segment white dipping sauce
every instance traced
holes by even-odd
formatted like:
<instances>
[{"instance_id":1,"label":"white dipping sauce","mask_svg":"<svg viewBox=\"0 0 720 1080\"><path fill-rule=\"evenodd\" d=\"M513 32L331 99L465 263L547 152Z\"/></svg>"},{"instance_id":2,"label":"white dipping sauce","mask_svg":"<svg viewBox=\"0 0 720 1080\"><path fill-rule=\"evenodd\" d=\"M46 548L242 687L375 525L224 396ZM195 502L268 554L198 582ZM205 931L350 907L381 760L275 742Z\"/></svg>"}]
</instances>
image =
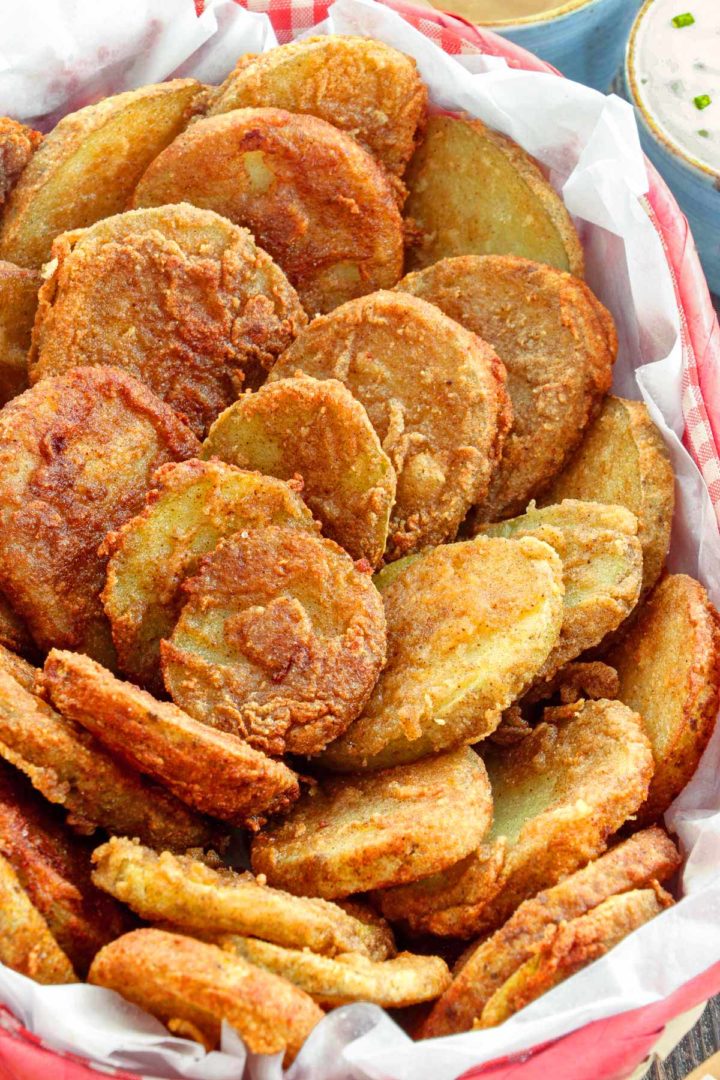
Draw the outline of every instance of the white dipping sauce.
<instances>
[{"instance_id":1,"label":"white dipping sauce","mask_svg":"<svg viewBox=\"0 0 720 1080\"><path fill-rule=\"evenodd\" d=\"M681 153L720 173L720 0L654 0L643 14L636 31L631 64L635 80L635 93L645 111ZM677 28L673 23L673 17L692 14L694 23ZM701 110L695 103L695 98L710 96L711 104Z\"/></svg>"}]
</instances>

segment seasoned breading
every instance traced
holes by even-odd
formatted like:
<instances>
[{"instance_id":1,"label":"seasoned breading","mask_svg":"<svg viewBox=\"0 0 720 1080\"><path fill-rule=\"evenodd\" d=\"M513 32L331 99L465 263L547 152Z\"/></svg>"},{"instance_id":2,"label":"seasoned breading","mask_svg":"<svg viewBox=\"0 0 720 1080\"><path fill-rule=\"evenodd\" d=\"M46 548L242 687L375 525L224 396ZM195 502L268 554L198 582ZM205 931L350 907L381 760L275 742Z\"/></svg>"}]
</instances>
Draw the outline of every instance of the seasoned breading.
<instances>
[{"instance_id":1,"label":"seasoned breading","mask_svg":"<svg viewBox=\"0 0 720 1080\"><path fill-rule=\"evenodd\" d=\"M278 266L257 246L251 234L209 210L183 204L126 212L99 222L89 228L63 234L53 242L51 272L42 286L29 359L31 383L80 365L117 365L141 381L186 420L201 439L220 412L234 401L249 377L251 383L261 377L307 322L296 293Z\"/></svg>"},{"instance_id":2,"label":"seasoned breading","mask_svg":"<svg viewBox=\"0 0 720 1080\"><path fill-rule=\"evenodd\" d=\"M344 548L356 560L365 559L373 568L381 561L386 545L390 515L396 495L396 476L363 407L338 380L319 380L303 376L267 384L256 393L246 394L227 409L213 425L202 449L203 457L216 457L245 469L255 469L284 480L301 479L303 498L322 526L324 534Z\"/></svg>"},{"instance_id":3,"label":"seasoned breading","mask_svg":"<svg viewBox=\"0 0 720 1080\"><path fill-rule=\"evenodd\" d=\"M22 654L32 654L35 650L34 644L26 625L13 609L5 595L0 592L0 646L5 649Z\"/></svg>"},{"instance_id":4,"label":"seasoned breading","mask_svg":"<svg viewBox=\"0 0 720 1080\"><path fill-rule=\"evenodd\" d=\"M35 687L35 680L39 670L26 660L0 643L0 670L8 674L30 693L34 693Z\"/></svg>"},{"instance_id":5,"label":"seasoned breading","mask_svg":"<svg viewBox=\"0 0 720 1080\"><path fill-rule=\"evenodd\" d=\"M0 963L42 984L65 984L78 982L69 959L62 951L50 932L46 922L34 907L20 884L11 864L0 854Z\"/></svg>"},{"instance_id":6,"label":"seasoned breading","mask_svg":"<svg viewBox=\"0 0 720 1080\"><path fill-rule=\"evenodd\" d=\"M310 315L329 310L354 297L396 284L402 273L403 245L402 223L392 185L383 168L349 135L318 118L270 108L246 108L197 120L153 161L141 180L132 199L134 207L155 206L183 201L210 209L251 230L258 244L280 265L299 294L304 307Z\"/></svg>"},{"instance_id":7,"label":"seasoned breading","mask_svg":"<svg viewBox=\"0 0 720 1080\"><path fill-rule=\"evenodd\" d=\"M174 701L198 720L235 733L269 754L293 753L316 754L360 713L373 689L385 659L386 635L382 601L362 563L357 567L346 553L331 541L302 529L271 526L238 533L220 543L213 554L205 557L196 576L182 586L189 597L170 639L161 643L162 672Z\"/></svg>"},{"instance_id":8,"label":"seasoned breading","mask_svg":"<svg viewBox=\"0 0 720 1080\"><path fill-rule=\"evenodd\" d=\"M41 284L40 274L33 270L18 267L8 262L0 261L0 406L15 397L28 387L28 364L27 355L30 347L33 324L38 303L38 294Z\"/></svg>"},{"instance_id":9,"label":"seasoned breading","mask_svg":"<svg viewBox=\"0 0 720 1080\"><path fill-rule=\"evenodd\" d=\"M490 522L525 512L528 502L542 491L563 467L581 440L583 431L597 413L610 386L617 349L617 339L612 318L581 280L547 266L516 257L488 256L468 256L444 260L423 271L406 276L397 287L427 300L493 346L507 370L507 386L512 404L513 425L504 445L501 463L476 513L477 521ZM596 498L593 489L585 497Z\"/></svg>"},{"instance_id":10,"label":"seasoned breading","mask_svg":"<svg viewBox=\"0 0 720 1080\"><path fill-rule=\"evenodd\" d=\"M143 385L117 368L79 367L61 376L46 379L5 406L0 413L0 587L29 628L39 648L64 647L81 649L114 667L115 659L109 626L100 601L107 561L96 552L106 533L117 528L140 509L155 469L164 462L195 456L199 444L184 423Z\"/></svg>"},{"instance_id":11,"label":"seasoned breading","mask_svg":"<svg viewBox=\"0 0 720 1080\"><path fill-rule=\"evenodd\" d=\"M596 700L604 698L615 699L619 697L619 679L616 669L601 661L575 662L568 663L561 667L549 681L537 685L525 696L523 703L549 699L556 696L560 704L574 704L582 698Z\"/></svg>"},{"instance_id":12,"label":"seasoned breading","mask_svg":"<svg viewBox=\"0 0 720 1080\"><path fill-rule=\"evenodd\" d=\"M334 378L344 383L363 405L397 474L397 500L391 519L387 559L395 559L409 551L453 539L470 506L485 496L511 421L503 367L492 349L425 301L397 293L379 292L349 303L323 318L316 318L279 360L269 377L271 382L300 370L316 378Z\"/></svg>"},{"instance_id":13,"label":"seasoned breading","mask_svg":"<svg viewBox=\"0 0 720 1080\"><path fill-rule=\"evenodd\" d=\"M231 734L197 722L171 703L158 701L147 692L121 680L86 656L52 649L47 658L38 684L62 715L82 725L125 764L158 781L183 802L197 810L234 825L258 828L268 814L285 811L299 794L298 777L282 763L268 758Z\"/></svg>"},{"instance_id":14,"label":"seasoned breading","mask_svg":"<svg viewBox=\"0 0 720 1080\"><path fill-rule=\"evenodd\" d=\"M0 119L0 209L4 206L16 183L43 139L43 134L3 115Z\"/></svg>"}]
</instances>

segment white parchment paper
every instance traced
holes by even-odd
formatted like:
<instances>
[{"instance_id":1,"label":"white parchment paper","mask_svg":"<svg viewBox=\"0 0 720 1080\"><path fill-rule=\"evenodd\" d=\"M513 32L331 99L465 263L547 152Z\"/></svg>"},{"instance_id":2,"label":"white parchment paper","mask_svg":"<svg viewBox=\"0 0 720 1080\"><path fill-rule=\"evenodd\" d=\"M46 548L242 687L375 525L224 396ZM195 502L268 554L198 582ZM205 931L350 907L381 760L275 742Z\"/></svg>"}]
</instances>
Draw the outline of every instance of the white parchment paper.
<instances>
[{"instance_id":1,"label":"white parchment paper","mask_svg":"<svg viewBox=\"0 0 720 1080\"><path fill-rule=\"evenodd\" d=\"M677 475L677 508L670 560L671 568L700 578L720 606L720 538L709 498L698 470L682 445L680 325L669 266L643 203L647 180L632 111L626 103L550 75L514 71L496 58L448 56L391 11L369 0L337 0L319 32L368 34L415 56L435 106L470 113L515 139L542 162L576 220L585 247L589 283L613 313L619 330L620 352L615 373L615 392L645 400L667 443ZM369 1077L384 1080L451 1080L472 1066L552 1040L588 1022L659 1000L720 959L720 725L696 775L668 814L668 825L679 834L687 858L680 902L629 937L605 957L537 1001L497 1029L414 1044L377 1006L355 1005L335 1010L316 1028L289 1073L288 1080L340 1080ZM198 20L189 0L0 0L0 112L48 127L65 112L107 94L179 74L218 82L243 52L268 50L277 43L266 16L248 14L229 0L214 0ZM186 1077L201 1080L280 1080L280 1058L247 1058L240 1040L226 1027L221 1052L207 1054L196 1044L169 1036L163 1026L113 994L93 987L41 987L0 966L0 1000L50 1045L153 1077Z\"/></svg>"}]
</instances>

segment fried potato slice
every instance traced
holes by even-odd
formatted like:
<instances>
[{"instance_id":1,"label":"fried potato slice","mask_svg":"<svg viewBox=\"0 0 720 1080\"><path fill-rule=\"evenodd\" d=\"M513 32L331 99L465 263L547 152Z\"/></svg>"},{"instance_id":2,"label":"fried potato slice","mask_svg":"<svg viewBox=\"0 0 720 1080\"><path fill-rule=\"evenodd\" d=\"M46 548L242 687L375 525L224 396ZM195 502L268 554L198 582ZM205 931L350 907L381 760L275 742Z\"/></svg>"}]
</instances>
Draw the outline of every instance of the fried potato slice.
<instances>
[{"instance_id":1,"label":"fried potato slice","mask_svg":"<svg viewBox=\"0 0 720 1080\"><path fill-rule=\"evenodd\" d=\"M194 460L162 466L153 477L153 488L142 511L103 541L102 553L109 556L102 601L111 625L120 668L133 680L157 695L163 693L164 686L160 669L160 639L170 637L186 598L180 589L185 580L196 573L202 556L212 551L221 539L239 531L273 524L314 529L312 515L292 485L219 462Z\"/></svg>"},{"instance_id":2,"label":"fried potato slice","mask_svg":"<svg viewBox=\"0 0 720 1080\"><path fill-rule=\"evenodd\" d=\"M12 651L27 654L34 653L34 644L26 625L13 609L6 596L0 592L0 646Z\"/></svg>"},{"instance_id":3,"label":"fried potato slice","mask_svg":"<svg viewBox=\"0 0 720 1080\"><path fill-rule=\"evenodd\" d=\"M41 276L33 270L18 267L8 262L0 261L0 406L15 397L28 387L28 362L27 355L30 347L33 324L38 303L38 294L41 284Z\"/></svg>"},{"instance_id":4,"label":"fried potato slice","mask_svg":"<svg viewBox=\"0 0 720 1080\"><path fill-rule=\"evenodd\" d=\"M23 772L39 792L49 801L63 806L68 812L68 822L81 832L91 832L98 826L110 832L139 837L149 844L181 851L194 847L217 846L222 843L222 834L163 789L139 776L109 755L93 737L29 692L11 676L3 663L0 667L0 756Z\"/></svg>"},{"instance_id":5,"label":"fried potato slice","mask_svg":"<svg viewBox=\"0 0 720 1080\"><path fill-rule=\"evenodd\" d=\"M610 396L605 401L598 416L586 432L581 443L564 469L538 500L542 506L568 499L586 499L625 506L636 515L639 523L638 535L643 549L643 593L647 592L658 580L668 552L674 507L674 475L665 445L644 403Z\"/></svg>"},{"instance_id":6,"label":"fried potato slice","mask_svg":"<svg viewBox=\"0 0 720 1080\"><path fill-rule=\"evenodd\" d=\"M531 958L536 948L554 934L557 926L587 913L614 895L647 887L653 880L662 882L671 876L681 865L680 853L663 829L653 827L636 834L554 886L521 904L503 927L471 949L451 985L437 1002L422 1028L422 1037L437 1037L469 1030L488 1002L522 964Z\"/></svg>"},{"instance_id":7,"label":"fried potato slice","mask_svg":"<svg viewBox=\"0 0 720 1080\"><path fill-rule=\"evenodd\" d=\"M49 259L53 238L66 231L88 226L101 219L124 210L128 199L149 163L162 151L190 119L194 101L202 91L202 85L191 79L178 79L112 96L65 116L47 136L24 170L8 201L0 230L0 258L35 269Z\"/></svg>"},{"instance_id":8,"label":"fried potato slice","mask_svg":"<svg viewBox=\"0 0 720 1080\"><path fill-rule=\"evenodd\" d=\"M127 765L158 781L183 802L197 810L234 825L258 828L268 814L285 811L299 794L298 777L282 763L268 758L232 735L196 721L169 702L160 702L147 692L119 679L86 656L52 649L47 658L38 684L62 715L80 724Z\"/></svg>"},{"instance_id":9,"label":"fried potato slice","mask_svg":"<svg viewBox=\"0 0 720 1080\"><path fill-rule=\"evenodd\" d=\"M351 135L391 173L400 178L416 146L425 123L427 107L427 91L419 76L414 59L379 41L354 36L328 35L308 38L278 47L250 58L244 57L220 87L208 112L213 115L240 108L274 107L318 117Z\"/></svg>"},{"instance_id":10,"label":"fried potato slice","mask_svg":"<svg viewBox=\"0 0 720 1080\"><path fill-rule=\"evenodd\" d=\"M167 851L158 853L131 840L114 838L93 852L93 880L97 886L128 905L136 913L148 921L167 922L192 935L229 933L260 938L291 949L305 949L331 956L347 953L362 954L373 960L383 960L394 953L394 943L386 923L381 919L378 926L359 919L353 914L326 900L295 896L266 885L249 873L241 873L202 861L189 855L174 855Z\"/></svg>"},{"instance_id":11,"label":"fried potato slice","mask_svg":"<svg viewBox=\"0 0 720 1080\"><path fill-rule=\"evenodd\" d=\"M251 234L209 210L183 204L117 214L86 229L63 234L54 241L52 271L42 286L29 361L31 383L80 365L114 365L130 372L185 419L199 437L203 437L213 420L234 401L247 379L258 380L308 321L295 292L278 266L256 245Z\"/></svg>"},{"instance_id":12,"label":"fried potato slice","mask_svg":"<svg viewBox=\"0 0 720 1080\"><path fill-rule=\"evenodd\" d=\"M44 919L35 908L20 884L10 863L0 854L0 963L42 984L61 984L74 983L78 981L69 959L63 952L53 937Z\"/></svg>"},{"instance_id":13,"label":"fried potato slice","mask_svg":"<svg viewBox=\"0 0 720 1080\"><path fill-rule=\"evenodd\" d=\"M261 1054L284 1052L284 1064L289 1066L314 1026L323 1018L322 1010L302 991L290 983L212 945L179 935L153 929L141 929L126 935L102 949L91 966L89 981L112 990L154 1015L179 1035L197 1039L209 1050L219 1046L222 1019L226 1020L241 1036L249 1051Z\"/></svg>"},{"instance_id":14,"label":"fried potato slice","mask_svg":"<svg viewBox=\"0 0 720 1080\"><path fill-rule=\"evenodd\" d=\"M182 586L189 597L170 639L160 644L165 683L174 701L196 719L241 736L252 745L271 754L291 753L314 754L348 727L368 700L386 657L385 619L382 601L368 574L333 542L302 529L272 526L240 533L220 542L214 553L204 558L198 574Z\"/></svg>"},{"instance_id":15,"label":"fried potato slice","mask_svg":"<svg viewBox=\"0 0 720 1080\"><path fill-rule=\"evenodd\" d=\"M492 798L484 767L474 751L464 748L422 761L360 777L340 777L324 780L303 796L286 818L270 825L253 839L251 859L254 872L265 874L269 883L295 893L334 899L369 890L405 883L441 870L469 854L482 840L492 820ZM448 829L449 814L453 829Z\"/></svg>"},{"instance_id":16,"label":"fried potato slice","mask_svg":"<svg viewBox=\"0 0 720 1080\"><path fill-rule=\"evenodd\" d=\"M245 108L198 120L154 160L139 183L132 201L135 207L156 206L184 201L213 210L251 230L256 240L282 268L298 292L307 314L328 311L351 298L396 284L402 273L403 245L402 220L396 204L393 188L382 167L349 135L318 118L270 108Z\"/></svg>"},{"instance_id":17,"label":"fried potato slice","mask_svg":"<svg viewBox=\"0 0 720 1080\"><path fill-rule=\"evenodd\" d=\"M720 620L702 585L686 575L671 575L660 581L643 605L628 632L607 656L607 662L616 668L619 676L619 698L642 716L653 749L655 772L647 800L638 813L639 820L646 824L660 817L693 775L713 731L720 703Z\"/></svg>"},{"instance_id":18,"label":"fried potato slice","mask_svg":"<svg viewBox=\"0 0 720 1080\"><path fill-rule=\"evenodd\" d=\"M563 616L562 564L551 546L529 537L519 541L480 537L472 541L442 546L412 562L383 592L388 636L388 662L362 715L321 755L322 765L338 771L379 768L420 759L435 751L485 739L499 724L502 711L527 689L546 660L559 635Z\"/></svg>"},{"instance_id":19,"label":"fried potato slice","mask_svg":"<svg viewBox=\"0 0 720 1080\"><path fill-rule=\"evenodd\" d=\"M213 425L203 447L203 457L215 457L245 469L253 469L286 480L301 477L303 499L323 527L323 533L346 550L356 560L364 559L375 568L385 551L391 509L395 500L396 476L363 407L338 380L319 381L306 375L265 385L257 393L245 394L226 410Z\"/></svg>"},{"instance_id":20,"label":"fried potato slice","mask_svg":"<svg viewBox=\"0 0 720 1080\"><path fill-rule=\"evenodd\" d=\"M411 269L426 267L448 257L470 255L516 255L541 262L581 277L585 268L581 243L561 198L547 182L534 159L515 142L478 121L437 114L429 119L424 141L412 159L405 177L410 192L404 212L419 229L419 241L409 251Z\"/></svg>"},{"instance_id":21,"label":"fried potato slice","mask_svg":"<svg viewBox=\"0 0 720 1080\"><path fill-rule=\"evenodd\" d=\"M117 368L78 367L61 376L46 379L5 406L0 413L0 588L27 624L39 648L44 651L56 645L85 651L112 667L116 664L110 629L99 599L105 578L106 559L96 554L102 539L140 509L155 469L167 461L195 456L199 445L187 426L143 385Z\"/></svg>"},{"instance_id":22,"label":"fried potato slice","mask_svg":"<svg viewBox=\"0 0 720 1080\"><path fill-rule=\"evenodd\" d=\"M42 134L4 115L0 120L0 210L1 210L22 173L36 150L43 140Z\"/></svg>"},{"instance_id":23,"label":"fried potato slice","mask_svg":"<svg viewBox=\"0 0 720 1080\"><path fill-rule=\"evenodd\" d=\"M453 539L470 506L484 496L497 463L510 422L504 369L491 348L423 300L384 291L350 302L323 318L315 319L281 358L270 375L270 382L301 370L316 378L341 380L364 406L397 475L397 500L391 519L387 559L394 559L414 549Z\"/></svg>"},{"instance_id":24,"label":"fried potato slice","mask_svg":"<svg viewBox=\"0 0 720 1080\"><path fill-rule=\"evenodd\" d=\"M489 522L524 513L528 504L566 464L610 387L618 343L612 318L583 282L550 267L515 257L467 256L446 260L403 279L397 287L436 305L449 316L491 344L507 369L507 388L512 403L513 425L503 447L502 460L476 513L477 521ZM596 499L593 489L585 497Z\"/></svg>"}]
</instances>

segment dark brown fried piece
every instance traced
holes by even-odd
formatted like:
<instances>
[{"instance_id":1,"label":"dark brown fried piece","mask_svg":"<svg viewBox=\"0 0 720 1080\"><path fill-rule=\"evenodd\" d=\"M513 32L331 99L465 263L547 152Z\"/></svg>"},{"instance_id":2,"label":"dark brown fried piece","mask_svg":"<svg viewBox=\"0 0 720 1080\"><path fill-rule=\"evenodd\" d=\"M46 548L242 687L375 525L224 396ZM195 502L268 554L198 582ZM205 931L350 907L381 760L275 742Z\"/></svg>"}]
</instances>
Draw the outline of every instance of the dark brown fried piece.
<instances>
[{"instance_id":1,"label":"dark brown fried piece","mask_svg":"<svg viewBox=\"0 0 720 1080\"><path fill-rule=\"evenodd\" d=\"M0 643L0 670L8 674L15 680L27 691L32 694L35 690L35 680L39 670L25 659Z\"/></svg>"},{"instance_id":2,"label":"dark brown fried piece","mask_svg":"<svg viewBox=\"0 0 720 1080\"><path fill-rule=\"evenodd\" d=\"M41 275L36 271L18 267L8 262L0 261L0 407L28 388L28 352L30 347L33 324L38 303L38 294L41 284Z\"/></svg>"},{"instance_id":3,"label":"dark brown fried piece","mask_svg":"<svg viewBox=\"0 0 720 1080\"><path fill-rule=\"evenodd\" d=\"M619 679L617 671L606 663L598 661L582 662L577 661L564 664L550 681L529 692L522 701L530 703L543 699L550 699L556 696L561 705L574 704L583 698L593 700L619 698Z\"/></svg>"},{"instance_id":4,"label":"dark brown fried piece","mask_svg":"<svg viewBox=\"0 0 720 1080\"><path fill-rule=\"evenodd\" d=\"M35 647L29 632L23 621L13 609L5 595L0 592L0 646L10 651L27 655L34 653Z\"/></svg>"},{"instance_id":5,"label":"dark brown fried piece","mask_svg":"<svg viewBox=\"0 0 720 1080\"><path fill-rule=\"evenodd\" d=\"M0 120L0 209L4 205L23 171L43 139L42 134L4 115Z\"/></svg>"},{"instance_id":6,"label":"dark brown fried piece","mask_svg":"<svg viewBox=\"0 0 720 1080\"><path fill-rule=\"evenodd\" d=\"M50 932L46 922L32 904L22 887L10 863L0 855L0 963L42 984L61 984L74 983L78 981L69 959L62 951Z\"/></svg>"}]
</instances>

